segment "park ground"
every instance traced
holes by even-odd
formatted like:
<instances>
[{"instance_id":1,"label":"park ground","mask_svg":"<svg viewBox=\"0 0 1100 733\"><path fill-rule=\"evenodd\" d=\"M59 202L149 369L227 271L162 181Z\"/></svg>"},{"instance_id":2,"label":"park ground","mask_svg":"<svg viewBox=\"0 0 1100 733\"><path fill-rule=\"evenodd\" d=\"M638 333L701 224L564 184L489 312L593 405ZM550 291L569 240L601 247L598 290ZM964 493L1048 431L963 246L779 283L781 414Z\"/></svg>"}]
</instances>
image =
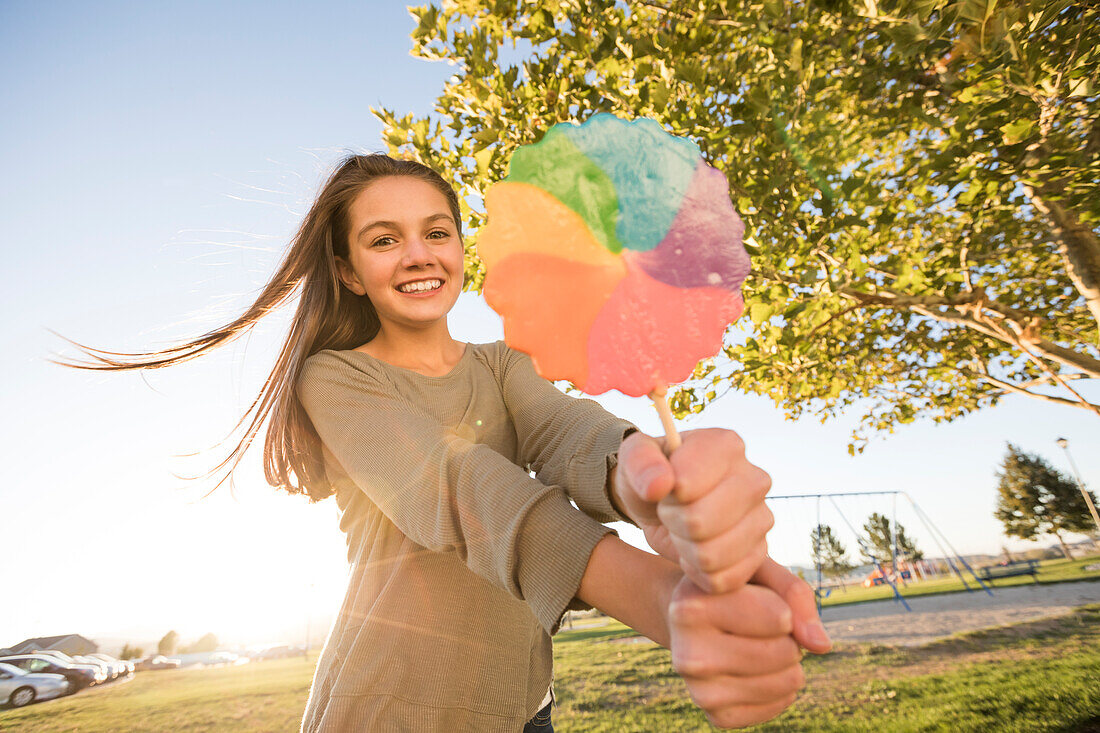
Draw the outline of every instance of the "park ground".
<instances>
[{"instance_id":1,"label":"park ground","mask_svg":"<svg viewBox=\"0 0 1100 733\"><path fill-rule=\"evenodd\" d=\"M754 731L1015 731L1100 732L1100 604L1092 603L1059 614L1005 626L956 634L917 646L840 640L830 655L806 658L807 686L796 703L785 714ZM17 710L0 710L0 731L96 733L121 730L236 733L296 731L316 658L290 659L233 667L141 673L128 682ZM562 733L574 731L707 731L712 729L688 698L683 683L671 668L668 652L616 622L601 620L598 625L563 632L555 638L556 688L555 729ZM1100 585L1100 580L1081 581L1076 573L1074 586Z\"/></svg>"}]
</instances>

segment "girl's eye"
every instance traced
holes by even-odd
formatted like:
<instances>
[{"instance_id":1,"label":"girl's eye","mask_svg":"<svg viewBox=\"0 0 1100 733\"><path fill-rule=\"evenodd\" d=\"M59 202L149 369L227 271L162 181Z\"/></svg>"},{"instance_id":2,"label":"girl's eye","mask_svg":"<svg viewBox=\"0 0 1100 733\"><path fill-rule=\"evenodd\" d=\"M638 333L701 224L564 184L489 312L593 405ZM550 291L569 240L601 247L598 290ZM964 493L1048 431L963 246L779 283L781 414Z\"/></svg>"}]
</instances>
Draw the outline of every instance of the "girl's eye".
<instances>
[{"instance_id":1,"label":"girl's eye","mask_svg":"<svg viewBox=\"0 0 1100 733\"><path fill-rule=\"evenodd\" d=\"M438 239L445 238L449 236L449 232L445 230L434 230L428 234L428 237Z\"/></svg>"},{"instance_id":2,"label":"girl's eye","mask_svg":"<svg viewBox=\"0 0 1100 733\"><path fill-rule=\"evenodd\" d=\"M396 241L391 237L387 236L382 236L372 242L371 245L373 247L379 247L388 246Z\"/></svg>"}]
</instances>

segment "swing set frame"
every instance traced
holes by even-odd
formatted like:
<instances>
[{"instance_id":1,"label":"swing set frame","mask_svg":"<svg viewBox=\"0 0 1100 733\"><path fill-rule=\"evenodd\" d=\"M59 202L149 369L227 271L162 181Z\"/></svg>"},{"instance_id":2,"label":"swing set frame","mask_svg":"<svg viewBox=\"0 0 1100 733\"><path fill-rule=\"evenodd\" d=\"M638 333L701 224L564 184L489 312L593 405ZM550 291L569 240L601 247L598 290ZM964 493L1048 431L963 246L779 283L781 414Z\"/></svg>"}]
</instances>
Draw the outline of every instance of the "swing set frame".
<instances>
[{"instance_id":1,"label":"swing set frame","mask_svg":"<svg viewBox=\"0 0 1100 733\"><path fill-rule=\"evenodd\" d=\"M959 566L963 567L979 587L992 597L994 591L980 579L969 564L955 549L927 514L921 509L907 492L896 490L880 491L815 493L792 495L768 496L769 501L815 499L817 521L815 526L821 526L821 501L826 498L840 516L847 527L854 535L864 555L872 558L872 562L879 574L892 590L895 602L900 602L908 613L912 610L895 582L885 571L881 563L869 550L869 542L858 532L837 503L836 498L847 497L889 496L893 499L891 527L892 568L896 574L898 553L897 534L897 502L899 495L906 499L939 548L946 562L968 592L975 590L967 582ZM822 607L822 565L820 561L819 548L814 546L814 563L817 573L815 595L819 613ZM945 547L950 549L950 554Z\"/></svg>"}]
</instances>

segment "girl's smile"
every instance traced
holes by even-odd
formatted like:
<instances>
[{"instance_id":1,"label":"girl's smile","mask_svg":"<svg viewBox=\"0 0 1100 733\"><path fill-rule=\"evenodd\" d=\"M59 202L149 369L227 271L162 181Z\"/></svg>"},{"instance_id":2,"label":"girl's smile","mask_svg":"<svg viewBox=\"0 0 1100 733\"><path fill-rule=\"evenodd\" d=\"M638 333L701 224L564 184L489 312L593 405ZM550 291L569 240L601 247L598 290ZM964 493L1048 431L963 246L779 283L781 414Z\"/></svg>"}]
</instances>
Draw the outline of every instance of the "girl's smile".
<instances>
[{"instance_id":1,"label":"girl's smile","mask_svg":"<svg viewBox=\"0 0 1100 733\"><path fill-rule=\"evenodd\" d=\"M462 243L446 197L430 183L407 176L391 176L377 180L362 191L349 207L349 257L336 259L340 279L351 291L369 298L378 315L383 331L394 328L419 330L445 323L446 315L461 293L464 271Z\"/></svg>"},{"instance_id":2,"label":"girl's smile","mask_svg":"<svg viewBox=\"0 0 1100 733\"><path fill-rule=\"evenodd\" d=\"M442 281L438 279L430 279L428 280L421 280L413 281L397 286L399 292L415 295L430 294L437 292L442 286Z\"/></svg>"}]
</instances>

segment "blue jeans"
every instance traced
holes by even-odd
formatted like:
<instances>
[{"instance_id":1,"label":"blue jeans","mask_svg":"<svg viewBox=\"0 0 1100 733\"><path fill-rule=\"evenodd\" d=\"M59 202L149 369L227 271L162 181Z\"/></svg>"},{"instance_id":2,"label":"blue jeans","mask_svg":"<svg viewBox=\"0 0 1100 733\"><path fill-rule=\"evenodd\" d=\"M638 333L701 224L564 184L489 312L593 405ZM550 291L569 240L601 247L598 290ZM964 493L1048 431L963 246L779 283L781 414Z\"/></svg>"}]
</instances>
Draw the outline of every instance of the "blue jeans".
<instances>
[{"instance_id":1,"label":"blue jeans","mask_svg":"<svg viewBox=\"0 0 1100 733\"><path fill-rule=\"evenodd\" d=\"M551 709L552 703L549 703L534 715L532 719L525 724L522 733L553 733L553 728L551 718Z\"/></svg>"}]
</instances>

